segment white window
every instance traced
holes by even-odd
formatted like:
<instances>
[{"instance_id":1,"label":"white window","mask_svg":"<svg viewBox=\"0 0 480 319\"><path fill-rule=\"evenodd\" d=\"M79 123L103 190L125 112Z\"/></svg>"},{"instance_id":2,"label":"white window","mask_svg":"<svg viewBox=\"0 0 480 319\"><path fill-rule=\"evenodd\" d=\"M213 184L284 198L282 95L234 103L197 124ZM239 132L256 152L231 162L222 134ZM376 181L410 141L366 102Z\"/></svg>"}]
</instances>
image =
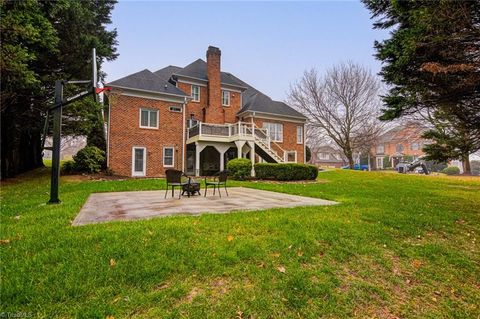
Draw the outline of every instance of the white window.
<instances>
[{"instance_id":1,"label":"white window","mask_svg":"<svg viewBox=\"0 0 480 319\"><path fill-rule=\"evenodd\" d=\"M222 105L225 106L230 106L230 92L228 91L222 90Z\"/></svg>"},{"instance_id":2,"label":"white window","mask_svg":"<svg viewBox=\"0 0 480 319\"><path fill-rule=\"evenodd\" d=\"M272 141L279 142L283 142L283 125L279 123L270 123L266 122L264 123L263 124L263 128L266 128L270 137Z\"/></svg>"},{"instance_id":3,"label":"white window","mask_svg":"<svg viewBox=\"0 0 480 319\"><path fill-rule=\"evenodd\" d=\"M166 167L173 167L174 165L174 148L172 147L164 147L163 150L163 166Z\"/></svg>"},{"instance_id":4,"label":"white window","mask_svg":"<svg viewBox=\"0 0 480 319\"><path fill-rule=\"evenodd\" d=\"M376 160L376 168L379 169L383 169L383 157L377 157Z\"/></svg>"},{"instance_id":5,"label":"white window","mask_svg":"<svg viewBox=\"0 0 480 319\"><path fill-rule=\"evenodd\" d=\"M320 152L319 154L318 152L318 158L322 160L329 160L330 158L329 154L327 153Z\"/></svg>"},{"instance_id":6,"label":"white window","mask_svg":"<svg viewBox=\"0 0 480 319\"><path fill-rule=\"evenodd\" d=\"M191 94L193 98L193 101L198 102L200 101L200 87L196 85L192 85L191 88Z\"/></svg>"},{"instance_id":7,"label":"white window","mask_svg":"<svg viewBox=\"0 0 480 319\"><path fill-rule=\"evenodd\" d=\"M303 127L301 126L297 126L297 144L303 144Z\"/></svg>"},{"instance_id":8,"label":"white window","mask_svg":"<svg viewBox=\"0 0 480 319\"><path fill-rule=\"evenodd\" d=\"M296 162L297 160L297 152L295 151L287 151L285 155L285 161L288 162Z\"/></svg>"},{"instance_id":9,"label":"white window","mask_svg":"<svg viewBox=\"0 0 480 319\"><path fill-rule=\"evenodd\" d=\"M404 146L401 144L397 144L396 147L396 152L399 153L403 153L404 149Z\"/></svg>"},{"instance_id":10,"label":"white window","mask_svg":"<svg viewBox=\"0 0 480 319\"><path fill-rule=\"evenodd\" d=\"M413 142L411 145L411 150L415 150L413 151L419 150L419 143L417 142Z\"/></svg>"},{"instance_id":11,"label":"white window","mask_svg":"<svg viewBox=\"0 0 480 319\"><path fill-rule=\"evenodd\" d=\"M145 176L146 174L146 148L142 147L133 147L132 150L132 176Z\"/></svg>"},{"instance_id":12,"label":"white window","mask_svg":"<svg viewBox=\"0 0 480 319\"><path fill-rule=\"evenodd\" d=\"M169 109L169 111L174 112L181 113L182 111L182 107L178 106L170 106Z\"/></svg>"},{"instance_id":13,"label":"white window","mask_svg":"<svg viewBox=\"0 0 480 319\"><path fill-rule=\"evenodd\" d=\"M383 154L384 152L384 145L382 144L378 145L377 145L376 149L376 153L379 154Z\"/></svg>"},{"instance_id":14,"label":"white window","mask_svg":"<svg viewBox=\"0 0 480 319\"><path fill-rule=\"evenodd\" d=\"M158 110L149 109L145 109L144 108L140 109L140 127L143 128L158 128Z\"/></svg>"}]
</instances>

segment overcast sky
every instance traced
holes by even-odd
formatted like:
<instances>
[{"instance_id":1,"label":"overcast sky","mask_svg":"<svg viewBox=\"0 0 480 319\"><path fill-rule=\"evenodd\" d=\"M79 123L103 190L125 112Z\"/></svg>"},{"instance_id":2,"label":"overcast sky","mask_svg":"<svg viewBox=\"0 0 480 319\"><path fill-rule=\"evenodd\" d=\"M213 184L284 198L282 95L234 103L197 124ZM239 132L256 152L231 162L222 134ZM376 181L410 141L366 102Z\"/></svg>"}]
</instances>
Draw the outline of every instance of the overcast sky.
<instances>
[{"instance_id":1,"label":"overcast sky","mask_svg":"<svg viewBox=\"0 0 480 319\"><path fill-rule=\"evenodd\" d=\"M118 28L118 49L119 57L114 61L104 63L103 69L107 74L107 81L111 81L144 69L154 71L169 65L185 66L199 58L205 59L206 48L210 45L219 47L222 52L222 70L233 74L275 99L284 100L290 85L301 76L305 69L316 67L321 73L330 66L348 60L361 63L377 73L381 64L373 57L374 51L373 46L374 40L381 40L389 36L386 31L373 30L369 12L359 2L347 1L285 2L201 2L121 1L116 6L112 15L113 24L110 28Z\"/></svg>"}]
</instances>

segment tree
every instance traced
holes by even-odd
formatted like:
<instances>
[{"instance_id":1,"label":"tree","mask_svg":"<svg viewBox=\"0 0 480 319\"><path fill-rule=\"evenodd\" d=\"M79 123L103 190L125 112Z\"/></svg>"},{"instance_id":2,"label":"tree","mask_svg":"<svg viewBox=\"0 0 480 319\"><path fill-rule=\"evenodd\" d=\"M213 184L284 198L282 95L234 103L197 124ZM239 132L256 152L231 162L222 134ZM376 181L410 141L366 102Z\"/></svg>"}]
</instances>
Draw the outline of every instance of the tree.
<instances>
[{"instance_id":1,"label":"tree","mask_svg":"<svg viewBox=\"0 0 480 319\"><path fill-rule=\"evenodd\" d=\"M383 99L386 106L381 117L384 121L415 114L430 122L432 128L425 134L438 145L431 145L424 149L429 157L438 161L444 160L461 159L464 163L465 172L469 173L468 156L480 148L480 41L480 1L406 1L402 0L386 1L362 0L372 14L372 18L377 19L374 28L392 29L390 39L375 43L376 55L383 63L381 74L390 88L388 93Z\"/></svg>"},{"instance_id":2,"label":"tree","mask_svg":"<svg viewBox=\"0 0 480 319\"><path fill-rule=\"evenodd\" d=\"M103 60L110 60L116 58L116 30L108 31L105 26L110 23L110 13L115 3L113 0L78 0L46 1L24 0L19 1L7 0L1 3L0 21L1 31L1 70L2 74L1 89L2 93L1 122L1 178L10 177L22 172L42 166L41 134L45 113L48 105L53 102L54 82L58 79L91 79L91 48L96 47L99 70ZM65 111L66 118L79 118L72 108ZM70 92L71 88L67 88L66 93Z\"/></svg>"},{"instance_id":3,"label":"tree","mask_svg":"<svg viewBox=\"0 0 480 319\"><path fill-rule=\"evenodd\" d=\"M334 67L327 71L324 77L319 76L315 68L305 72L302 78L290 88L289 99L290 104L295 107L307 116L311 127L326 135L341 149L352 169L354 165L353 154L377 138L382 128L377 119L379 108L379 83L375 76L367 69L359 65L351 63L346 63Z\"/></svg>"}]
</instances>

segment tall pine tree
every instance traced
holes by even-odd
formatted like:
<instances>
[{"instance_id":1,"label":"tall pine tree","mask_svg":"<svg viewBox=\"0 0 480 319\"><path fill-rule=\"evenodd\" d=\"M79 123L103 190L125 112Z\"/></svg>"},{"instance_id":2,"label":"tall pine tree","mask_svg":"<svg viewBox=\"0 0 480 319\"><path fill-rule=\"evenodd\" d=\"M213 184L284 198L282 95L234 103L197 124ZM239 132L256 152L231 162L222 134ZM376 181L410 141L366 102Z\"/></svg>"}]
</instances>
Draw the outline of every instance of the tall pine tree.
<instances>
[{"instance_id":1,"label":"tall pine tree","mask_svg":"<svg viewBox=\"0 0 480 319\"><path fill-rule=\"evenodd\" d=\"M461 159L464 163L464 169L466 173L470 172L468 159L470 154L480 149L480 42L480 1L450 1L440 0L418 1L396 0L362 0L375 19L374 28L391 29L391 38L375 44L377 58L384 63L381 74L390 88L388 93L384 98L385 107L381 119L390 120L412 114L419 114L431 122L431 129L424 135L436 142L424 149L430 159L440 161L444 160Z\"/></svg>"},{"instance_id":2,"label":"tall pine tree","mask_svg":"<svg viewBox=\"0 0 480 319\"><path fill-rule=\"evenodd\" d=\"M106 26L111 23L111 12L116 2L115 0L85 0L81 1L71 0L45 1L29 0L6 0L1 3L0 21L2 46L0 64L2 76L1 87L2 94L1 107L1 178L10 177L22 172L42 166L41 133L45 112L54 95L54 82L58 79L91 79L91 48L96 47L99 69L102 61L116 59L116 30L107 30ZM94 112L98 112L98 108L89 108Z\"/></svg>"}]
</instances>

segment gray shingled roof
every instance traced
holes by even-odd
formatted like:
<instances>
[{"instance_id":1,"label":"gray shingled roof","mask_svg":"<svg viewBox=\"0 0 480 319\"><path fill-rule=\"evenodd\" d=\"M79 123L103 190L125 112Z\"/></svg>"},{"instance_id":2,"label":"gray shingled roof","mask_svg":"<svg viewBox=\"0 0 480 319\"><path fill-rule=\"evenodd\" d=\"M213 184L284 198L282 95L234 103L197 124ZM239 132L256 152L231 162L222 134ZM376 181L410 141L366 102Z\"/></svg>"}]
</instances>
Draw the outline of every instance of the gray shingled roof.
<instances>
[{"instance_id":1,"label":"gray shingled roof","mask_svg":"<svg viewBox=\"0 0 480 319\"><path fill-rule=\"evenodd\" d=\"M141 71L127 76L112 82L106 84L106 86L118 87L127 88L160 93L182 96L188 96L184 92L165 80L146 69Z\"/></svg>"},{"instance_id":2,"label":"gray shingled roof","mask_svg":"<svg viewBox=\"0 0 480 319\"><path fill-rule=\"evenodd\" d=\"M173 73L174 77L176 75L199 79L204 81L208 81L207 72L207 64L203 59L198 59L180 70ZM244 86L228 73L224 72L221 72L221 83L227 85L235 86L237 87L244 88Z\"/></svg>"},{"instance_id":3,"label":"gray shingled roof","mask_svg":"<svg viewBox=\"0 0 480 319\"><path fill-rule=\"evenodd\" d=\"M181 70L183 68L176 66L171 65L164 68L154 72L153 73L166 81L167 81L171 78L172 74Z\"/></svg>"},{"instance_id":4,"label":"gray shingled roof","mask_svg":"<svg viewBox=\"0 0 480 319\"><path fill-rule=\"evenodd\" d=\"M237 113L241 113L249 111L256 112L260 112L284 116L291 116L305 119L305 116L283 102L273 100L269 97L233 75L227 72L221 72L221 77L222 83L240 87L247 89L242 92L242 100L243 104L241 110ZM201 59L199 59L179 70L171 66L166 67L155 72L155 74L161 74L165 76L169 73L172 77L177 74L180 76L185 76L207 81L207 63Z\"/></svg>"}]
</instances>

